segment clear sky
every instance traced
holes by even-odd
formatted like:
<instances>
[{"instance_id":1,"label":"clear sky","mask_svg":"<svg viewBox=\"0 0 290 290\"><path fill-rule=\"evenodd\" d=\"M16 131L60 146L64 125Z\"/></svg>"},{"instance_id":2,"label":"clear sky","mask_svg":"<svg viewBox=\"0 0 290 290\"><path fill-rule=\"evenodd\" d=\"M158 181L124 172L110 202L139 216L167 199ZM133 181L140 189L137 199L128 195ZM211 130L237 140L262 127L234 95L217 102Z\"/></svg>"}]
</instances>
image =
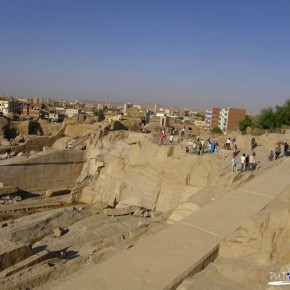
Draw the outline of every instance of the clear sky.
<instances>
[{"instance_id":1,"label":"clear sky","mask_svg":"<svg viewBox=\"0 0 290 290\"><path fill-rule=\"evenodd\" d=\"M251 113L258 113L260 109L268 106L281 105L290 97L290 0L265 1L181 0L57 0L0 0L0 95L25 96L34 96L103 101L108 97L111 102L156 103L202 108L218 106L244 107Z\"/></svg>"}]
</instances>

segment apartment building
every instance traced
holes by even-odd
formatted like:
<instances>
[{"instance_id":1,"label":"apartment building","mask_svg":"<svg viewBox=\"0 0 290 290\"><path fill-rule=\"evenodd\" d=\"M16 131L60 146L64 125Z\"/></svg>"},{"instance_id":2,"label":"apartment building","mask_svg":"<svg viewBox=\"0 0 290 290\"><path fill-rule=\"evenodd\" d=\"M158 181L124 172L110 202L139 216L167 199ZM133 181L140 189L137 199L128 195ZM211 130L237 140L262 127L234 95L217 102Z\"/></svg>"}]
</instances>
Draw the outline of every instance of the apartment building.
<instances>
[{"instance_id":1,"label":"apartment building","mask_svg":"<svg viewBox=\"0 0 290 290\"><path fill-rule=\"evenodd\" d=\"M238 131L239 127L239 122L243 120L245 118L246 114L246 110L245 109L226 107L228 108L219 108L215 107L206 111L205 127L211 129L217 127L224 131Z\"/></svg>"},{"instance_id":2,"label":"apartment building","mask_svg":"<svg viewBox=\"0 0 290 290\"><path fill-rule=\"evenodd\" d=\"M21 103L21 110L20 114L24 116L37 117L41 116L40 115L40 109L35 107L33 106L35 105L28 103Z\"/></svg>"},{"instance_id":3,"label":"apartment building","mask_svg":"<svg viewBox=\"0 0 290 290\"><path fill-rule=\"evenodd\" d=\"M228 115L227 127L227 131L238 131L239 129L239 122L243 120L244 119L246 115L246 111L245 109L233 108L229 108Z\"/></svg>"}]
</instances>

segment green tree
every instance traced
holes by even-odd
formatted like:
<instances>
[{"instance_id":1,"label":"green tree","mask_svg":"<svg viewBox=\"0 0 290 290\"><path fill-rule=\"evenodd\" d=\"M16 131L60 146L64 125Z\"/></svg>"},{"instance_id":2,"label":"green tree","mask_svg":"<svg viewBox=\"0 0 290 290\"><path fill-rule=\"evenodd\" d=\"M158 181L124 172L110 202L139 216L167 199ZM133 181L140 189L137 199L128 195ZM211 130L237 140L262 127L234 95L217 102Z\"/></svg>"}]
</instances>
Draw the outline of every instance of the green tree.
<instances>
[{"instance_id":1,"label":"green tree","mask_svg":"<svg viewBox=\"0 0 290 290\"><path fill-rule=\"evenodd\" d=\"M282 125L290 125L290 99L286 100L283 106L276 106L275 109L269 107L262 110L259 116L259 122L261 127L265 129L272 129L281 128Z\"/></svg>"},{"instance_id":2,"label":"green tree","mask_svg":"<svg viewBox=\"0 0 290 290\"><path fill-rule=\"evenodd\" d=\"M98 122L100 122L104 120L105 120L105 116L104 111L100 109L101 110L98 110L96 115L97 115Z\"/></svg>"},{"instance_id":3,"label":"green tree","mask_svg":"<svg viewBox=\"0 0 290 290\"><path fill-rule=\"evenodd\" d=\"M268 108L262 109L260 114L259 117L259 124L260 124L262 128L267 129L271 129L276 128L276 124L275 119L276 119L275 114L273 108L269 107Z\"/></svg>"},{"instance_id":4,"label":"green tree","mask_svg":"<svg viewBox=\"0 0 290 290\"><path fill-rule=\"evenodd\" d=\"M285 113L284 118L285 116L284 124L289 126L290 124L290 99L286 100L286 101L284 105L285 112L284 115Z\"/></svg>"},{"instance_id":5,"label":"green tree","mask_svg":"<svg viewBox=\"0 0 290 290\"><path fill-rule=\"evenodd\" d=\"M281 127L284 123L285 125L285 116L286 110L284 106L283 107L279 106L276 106L275 115L275 119L274 121L275 127Z\"/></svg>"},{"instance_id":6,"label":"green tree","mask_svg":"<svg viewBox=\"0 0 290 290\"><path fill-rule=\"evenodd\" d=\"M223 131L218 127L216 127L212 129L211 132L217 134L223 134Z\"/></svg>"},{"instance_id":7,"label":"green tree","mask_svg":"<svg viewBox=\"0 0 290 290\"><path fill-rule=\"evenodd\" d=\"M93 108L92 111L93 111L93 115L97 117L98 122L100 122L104 120L105 120L105 116L104 111L100 109L101 110L99 110L95 108Z\"/></svg>"},{"instance_id":8,"label":"green tree","mask_svg":"<svg viewBox=\"0 0 290 290\"><path fill-rule=\"evenodd\" d=\"M243 120L239 122L239 130L243 133L241 134L245 134L248 127L252 127L253 125L253 119L249 116L247 114Z\"/></svg>"}]
</instances>

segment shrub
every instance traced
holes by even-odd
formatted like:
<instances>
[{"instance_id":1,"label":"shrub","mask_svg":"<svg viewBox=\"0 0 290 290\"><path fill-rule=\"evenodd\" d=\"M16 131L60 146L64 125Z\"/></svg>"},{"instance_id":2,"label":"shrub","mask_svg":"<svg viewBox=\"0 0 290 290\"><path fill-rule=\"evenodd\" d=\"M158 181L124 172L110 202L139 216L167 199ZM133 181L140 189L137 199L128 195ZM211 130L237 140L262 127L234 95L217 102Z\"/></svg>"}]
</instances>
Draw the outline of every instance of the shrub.
<instances>
[{"instance_id":1,"label":"shrub","mask_svg":"<svg viewBox=\"0 0 290 290\"><path fill-rule=\"evenodd\" d=\"M216 127L212 129L211 132L217 134L223 134L223 131L218 127Z\"/></svg>"}]
</instances>

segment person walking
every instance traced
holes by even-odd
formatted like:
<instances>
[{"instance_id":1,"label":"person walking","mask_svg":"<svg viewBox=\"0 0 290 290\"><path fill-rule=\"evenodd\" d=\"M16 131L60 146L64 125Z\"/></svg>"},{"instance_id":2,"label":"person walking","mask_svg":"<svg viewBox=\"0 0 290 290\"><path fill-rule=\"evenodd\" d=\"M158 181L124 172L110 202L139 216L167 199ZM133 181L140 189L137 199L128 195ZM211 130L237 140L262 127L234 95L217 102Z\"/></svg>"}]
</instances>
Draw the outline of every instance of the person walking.
<instances>
[{"instance_id":1,"label":"person walking","mask_svg":"<svg viewBox=\"0 0 290 290\"><path fill-rule=\"evenodd\" d=\"M234 146L233 145L232 152L232 156L236 157L237 155L236 147Z\"/></svg>"},{"instance_id":2,"label":"person walking","mask_svg":"<svg viewBox=\"0 0 290 290\"><path fill-rule=\"evenodd\" d=\"M246 157L244 152L243 155L241 157L241 165L240 172L241 174L244 170L245 166L245 161Z\"/></svg>"},{"instance_id":3,"label":"person walking","mask_svg":"<svg viewBox=\"0 0 290 290\"><path fill-rule=\"evenodd\" d=\"M160 134L160 145L163 145L164 143L165 134L165 130L162 130Z\"/></svg>"},{"instance_id":4,"label":"person walking","mask_svg":"<svg viewBox=\"0 0 290 290\"><path fill-rule=\"evenodd\" d=\"M234 146L236 143L236 138L235 136L232 140L232 145Z\"/></svg>"},{"instance_id":5,"label":"person walking","mask_svg":"<svg viewBox=\"0 0 290 290\"><path fill-rule=\"evenodd\" d=\"M193 144L192 139L189 139L188 146L188 151L189 153L193 153Z\"/></svg>"},{"instance_id":6,"label":"person walking","mask_svg":"<svg viewBox=\"0 0 290 290\"><path fill-rule=\"evenodd\" d=\"M211 148L212 146L211 141L208 141L208 153L211 153Z\"/></svg>"},{"instance_id":7,"label":"person walking","mask_svg":"<svg viewBox=\"0 0 290 290\"><path fill-rule=\"evenodd\" d=\"M274 159L274 153L271 149L269 156L268 157L269 161L273 161Z\"/></svg>"},{"instance_id":8,"label":"person walking","mask_svg":"<svg viewBox=\"0 0 290 290\"><path fill-rule=\"evenodd\" d=\"M249 157L249 171L253 171L254 165L254 156L252 153Z\"/></svg>"},{"instance_id":9,"label":"person walking","mask_svg":"<svg viewBox=\"0 0 290 290\"><path fill-rule=\"evenodd\" d=\"M182 136L185 136L185 126L183 126L182 131Z\"/></svg>"},{"instance_id":10,"label":"person walking","mask_svg":"<svg viewBox=\"0 0 290 290\"><path fill-rule=\"evenodd\" d=\"M197 145L194 141L193 144L193 153L196 153Z\"/></svg>"},{"instance_id":11,"label":"person walking","mask_svg":"<svg viewBox=\"0 0 290 290\"><path fill-rule=\"evenodd\" d=\"M205 147L204 149L205 145L205 141L203 140L200 141L201 147L201 155L205 154L204 153L204 151Z\"/></svg>"},{"instance_id":12,"label":"person walking","mask_svg":"<svg viewBox=\"0 0 290 290\"><path fill-rule=\"evenodd\" d=\"M231 140L230 138L229 138L227 138L226 143L226 149L228 150L232 149L230 148Z\"/></svg>"},{"instance_id":13,"label":"person walking","mask_svg":"<svg viewBox=\"0 0 290 290\"><path fill-rule=\"evenodd\" d=\"M202 155L202 147L201 143L199 143L198 148L198 155Z\"/></svg>"},{"instance_id":14,"label":"person walking","mask_svg":"<svg viewBox=\"0 0 290 290\"><path fill-rule=\"evenodd\" d=\"M245 171L249 170L249 161L250 155L248 154L245 159Z\"/></svg>"},{"instance_id":15,"label":"person walking","mask_svg":"<svg viewBox=\"0 0 290 290\"><path fill-rule=\"evenodd\" d=\"M281 153L281 148L280 144L277 144L276 148L275 149L275 159L276 161L279 157Z\"/></svg>"},{"instance_id":16,"label":"person walking","mask_svg":"<svg viewBox=\"0 0 290 290\"><path fill-rule=\"evenodd\" d=\"M254 150L256 146L256 141L254 137L253 137L251 141L251 150Z\"/></svg>"},{"instance_id":17,"label":"person walking","mask_svg":"<svg viewBox=\"0 0 290 290\"><path fill-rule=\"evenodd\" d=\"M232 167L232 169L231 173L237 172L236 171L236 165L237 163L236 158L234 155L231 161Z\"/></svg>"},{"instance_id":18,"label":"person walking","mask_svg":"<svg viewBox=\"0 0 290 290\"><path fill-rule=\"evenodd\" d=\"M212 155L215 151L215 143L213 140L211 143L211 153Z\"/></svg>"},{"instance_id":19,"label":"person walking","mask_svg":"<svg viewBox=\"0 0 290 290\"><path fill-rule=\"evenodd\" d=\"M286 157L288 153L289 145L287 142L285 142L284 147L284 157Z\"/></svg>"},{"instance_id":20,"label":"person walking","mask_svg":"<svg viewBox=\"0 0 290 290\"><path fill-rule=\"evenodd\" d=\"M172 145L173 141L173 135L170 135L170 141L169 139L170 145Z\"/></svg>"},{"instance_id":21,"label":"person walking","mask_svg":"<svg viewBox=\"0 0 290 290\"><path fill-rule=\"evenodd\" d=\"M216 139L215 146L215 153L218 153L219 149L219 146L218 139Z\"/></svg>"}]
</instances>

